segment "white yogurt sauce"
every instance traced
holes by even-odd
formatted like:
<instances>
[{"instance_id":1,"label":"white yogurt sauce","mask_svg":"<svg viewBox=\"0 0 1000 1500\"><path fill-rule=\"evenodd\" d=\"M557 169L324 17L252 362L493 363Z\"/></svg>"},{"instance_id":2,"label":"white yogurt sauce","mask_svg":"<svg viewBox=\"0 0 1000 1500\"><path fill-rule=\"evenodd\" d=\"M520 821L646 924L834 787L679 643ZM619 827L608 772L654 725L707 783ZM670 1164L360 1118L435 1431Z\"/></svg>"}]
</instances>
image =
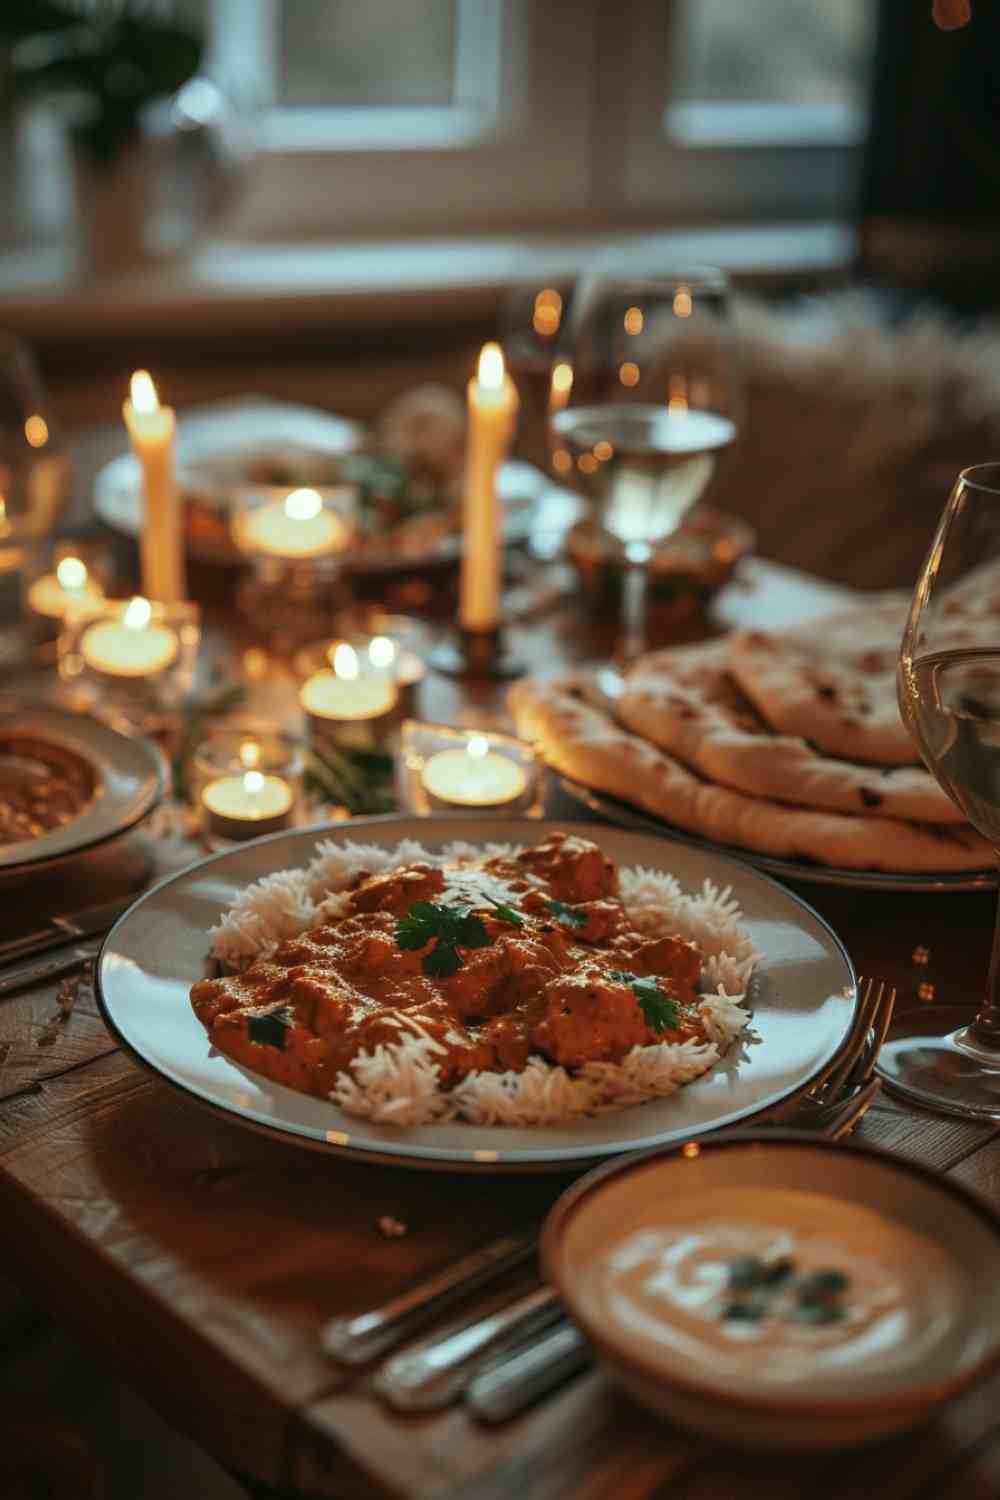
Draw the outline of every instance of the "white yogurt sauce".
<instances>
[{"instance_id":1,"label":"white yogurt sauce","mask_svg":"<svg viewBox=\"0 0 1000 1500\"><path fill-rule=\"evenodd\" d=\"M583 1290L588 1305L613 1335L626 1336L635 1353L679 1375L752 1394L754 1390L797 1388L802 1397L835 1392L841 1396L933 1379L935 1367L963 1345L975 1313L974 1289L954 1258L933 1240L860 1205L831 1200L818 1193L734 1190L705 1197L701 1211L682 1217L668 1211L663 1224L650 1223L608 1239L584 1273ZM728 1319L722 1314L732 1299L728 1270L734 1262L750 1257L769 1262L788 1256L795 1262L796 1277L820 1270L840 1270L850 1279L842 1298L843 1318L825 1325L804 1324L790 1316L796 1302L794 1285L787 1284L769 1301L767 1314L756 1322Z\"/></svg>"}]
</instances>

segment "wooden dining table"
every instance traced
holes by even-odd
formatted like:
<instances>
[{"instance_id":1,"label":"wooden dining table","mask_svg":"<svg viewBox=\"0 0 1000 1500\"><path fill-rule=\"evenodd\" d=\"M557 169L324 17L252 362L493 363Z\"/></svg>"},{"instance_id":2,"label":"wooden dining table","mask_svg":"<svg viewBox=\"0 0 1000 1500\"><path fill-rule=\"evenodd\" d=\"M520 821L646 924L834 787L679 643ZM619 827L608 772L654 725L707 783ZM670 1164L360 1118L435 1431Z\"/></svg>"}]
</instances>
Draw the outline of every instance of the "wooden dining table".
<instances>
[{"instance_id":1,"label":"wooden dining table","mask_svg":"<svg viewBox=\"0 0 1000 1500\"><path fill-rule=\"evenodd\" d=\"M567 1184L566 1176L463 1175L357 1163L260 1134L209 1112L126 1056L103 1025L91 987L82 984L66 1014L51 983L0 1001L0 1267L111 1364L172 1423L244 1480L253 1493L417 1500L647 1500L737 1500L879 1496L883 1500L985 1500L1000 1494L1000 1378L985 1381L922 1430L864 1450L805 1456L735 1453L648 1416L597 1369L590 1369L503 1426L481 1426L460 1403L436 1414L402 1417L373 1394L370 1369L338 1366L322 1353L320 1333L329 1318L362 1310L501 1232L542 1216ZM895 987L903 1016L934 1000L975 1004L984 983L995 894L989 890L922 894L833 886L809 880L792 886L841 936L858 972ZM39 925L40 919L138 888L197 854L153 826L113 848L32 883L2 886L0 940ZM1000 1123L952 1118L917 1109L883 1091L860 1125L859 1141L920 1161L1000 1206ZM728 585L694 633L752 621L764 627L814 619L843 599L840 589L755 558ZM578 597L571 595L512 630L512 645L527 663L549 670L594 650ZM433 676L425 685L423 718L504 724L502 688ZM592 819L552 779L547 812L555 819ZM405 1228L395 1238L384 1235L386 1218Z\"/></svg>"}]
</instances>

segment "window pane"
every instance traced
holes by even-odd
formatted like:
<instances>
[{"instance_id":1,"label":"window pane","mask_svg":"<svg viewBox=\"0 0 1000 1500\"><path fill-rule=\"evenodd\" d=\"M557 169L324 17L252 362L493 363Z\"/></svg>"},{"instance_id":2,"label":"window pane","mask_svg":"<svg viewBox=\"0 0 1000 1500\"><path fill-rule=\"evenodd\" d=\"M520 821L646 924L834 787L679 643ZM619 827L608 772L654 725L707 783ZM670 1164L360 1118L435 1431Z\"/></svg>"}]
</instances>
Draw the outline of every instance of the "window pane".
<instances>
[{"instance_id":1,"label":"window pane","mask_svg":"<svg viewBox=\"0 0 1000 1500\"><path fill-rule=\"evenodd\" d=\"M678 45L672 47L670 88L674 99L687 102L769 102L786 104L841 105L864 109L876 7L872 0L753 0L752 5L732 0L684 0L678 16Z\"/></svg>"},{"instance_id":2,"label":"window pane","mask_svg":"<svg viewBox=\"0 0 1000 1500\"><path fill-rule=\"evenodd\" d=\"M396 106L449 106L453 100L456 35L456 0L364 0L364 4L317 4L315 0L281 0L279 12L279 104L317 107Z\"/></svg>"}]
</instances>

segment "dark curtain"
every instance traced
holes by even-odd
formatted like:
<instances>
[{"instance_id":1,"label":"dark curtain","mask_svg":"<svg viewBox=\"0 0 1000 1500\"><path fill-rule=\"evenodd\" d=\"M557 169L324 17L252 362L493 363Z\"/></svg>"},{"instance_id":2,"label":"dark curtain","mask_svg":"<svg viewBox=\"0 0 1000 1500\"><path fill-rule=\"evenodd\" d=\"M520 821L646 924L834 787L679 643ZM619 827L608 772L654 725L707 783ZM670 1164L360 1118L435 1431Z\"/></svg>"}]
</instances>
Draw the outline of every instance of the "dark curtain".
<instances>
[{"instance_id":1,"label":"dark curtain","mask_svg":"<svg viewBox=\"0 0 1000 1500\"><path fill-rule=\"evenodd\" d=\"M943 33L933 25L929 5L916 0L881 0L872 97L872 122L862 170L860 205L862 271L937 293L960 305L991 306L1000 302L1000 4L995 0L974 0L973 22L959 32Z\"/></svg>"}]
</instances>

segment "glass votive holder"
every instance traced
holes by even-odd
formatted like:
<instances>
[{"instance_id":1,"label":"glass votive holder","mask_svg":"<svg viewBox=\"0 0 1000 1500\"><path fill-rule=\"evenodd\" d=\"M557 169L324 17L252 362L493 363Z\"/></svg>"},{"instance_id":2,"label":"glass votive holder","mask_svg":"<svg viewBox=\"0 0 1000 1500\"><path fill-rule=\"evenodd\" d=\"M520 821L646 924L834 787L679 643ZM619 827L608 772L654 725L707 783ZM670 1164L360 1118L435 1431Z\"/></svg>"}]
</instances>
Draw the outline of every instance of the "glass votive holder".
<instances>
[{"instance_id":1,"label":"glass votive holder","mask_svg":"<svg viewBox=\"0 0 1000 1500\"><path fill-rule=\"evenodd\" d=\"M82 618L103 612L110 575L109 556L105 547L84 541L64 539L45 547L33 549L22 571L21 617L28 635L35 643L55 641L70 615Z\"/></svg>"},{"instance_id":2,"label":"glass votive holder","mask_svg":"<svg viewBox=\"0 0 1000 1500\"><path fill-rule=\"evenodd\" d=\"M445 812L469 811L485 814L543 816L545 783L542 765L532 744L494 731L460 730L446 726L409 720L402 725L400 752L397 764L397 792L401 810L422 816Z\"/></svg>"},{"instance_id":3,"label":"glass votive holder","mask_svg":"<svg viewBox=\"0 0 1000 1500\"><path fill-rule=\"evenodd\" d=\"M419 710L419 697L421 686L427 674L427 667L421 655L407 643L408 636L390 632L395 620L404 621L405 617L386 616L385 618L388 629L370 635L357 631L350 631L331 640L323 640L311 643L296 653L295 666L300 676L307 678L315 673L333 670L340 645L347 645L353 650L359 664L359 671L384 675L394 684L397 696L396 713L398 719L415 715Z\"/></svg>"},{"instance_id":4,"label":"glass votive holder","mask_svg":"<svg viewBox=\"0 0 1000 1500\"><path fill-rule=\"evenodd\" d=\"M349 487L295 488L258 484L236 488L230 497L229 524L233 544L252 567L252 576L242 585L237 599L246 617L263 623L274 637L299 643L323 628L342 603L339 594L343 556L354 535L353 492Z\"/></svg>"},{"instance_id":5,"label":"glass votive holder","mask_svg":"<svg viewBox=\"0 0 1000 1500\"><path fill-rule=\"evenodd\" d=\"M392 674L375 666L346 641L333 646L324 664L308 675L299 690L299 702L305 718L307 740L319 748L326 746L343 749L385 749L393 740L399 727L399 693Z\"/></svg>"},{"instance_id":6,"label":"glass votive holder","mask_svg":"<svg viewBox=\"0 0 1000 1500\"><path fill-rule=\"evenodd\" d=\"M74 690L79 706L123 729L143 733L169 726L192 687L201 634L199 606L188 602L164 604L136 596L129 600L105 599L100 608L69 612L58 640L59 674Z\"/></svg>"},{"instance_id":7,"label":"glass votive holder","mask_svg":"<svg viewBox=\"0 0 1000 1500\"><path fill-rule=\"evenodd\" d=\"M192 798L198 811L203 832L212 843L223 844L240 842L293 826L302 801L303 750L295 740L279 732L252 726L227 725L212 732L198 746L192 756L188 775Z\"/></svg>"}]
</instances>

